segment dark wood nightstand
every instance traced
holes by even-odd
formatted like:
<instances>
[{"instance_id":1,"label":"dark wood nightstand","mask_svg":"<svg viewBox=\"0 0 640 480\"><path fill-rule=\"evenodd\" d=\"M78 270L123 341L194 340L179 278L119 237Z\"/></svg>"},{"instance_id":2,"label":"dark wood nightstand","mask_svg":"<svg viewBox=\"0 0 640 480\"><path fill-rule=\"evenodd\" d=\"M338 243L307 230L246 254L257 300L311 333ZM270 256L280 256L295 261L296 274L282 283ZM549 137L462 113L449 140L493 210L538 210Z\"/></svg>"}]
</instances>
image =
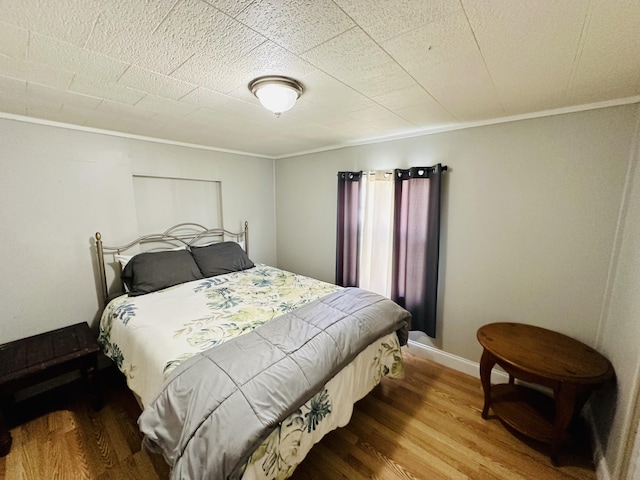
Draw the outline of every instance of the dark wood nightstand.
<instances>
[{"instance_id":1,"label":"dark wood nightstand","mask_svg":"<svg viewBox=\"0 0 640 480\"><path fill-rule=\"evenodd\" d=\"M101 408L103 400L101 393L93 378L97 365L97 356L99 349L96 338L87 323L81 323L1 345L0 346L0 398L2 405L0 412L0 456L8 455L12 440L5 418L7 407L12 404L13 394L17 391L75 370L80 370L90 386L92 406L96 409Z\"/></svg>"},{"instance_id":2,"label":"dark wood nightstand","mask_svg":"<svg viewBox=\"0 0 640 480\"><path fill-rule=\"evenodd\" d=\"M557 466L557 455L569 424L582 408L593 389L614 376L614 371L610 361L592 348L574 339L548 329L517 323L493 323L479 328L477 338L484 349L480 365L480 372L485 401L481 417L488 418L489 407L506 424L527 436L551 444L550 459ZM509 375L509 383L492 386L490 382L491 370L497 362ZM526 386L513 382L517 379L547 387L553 391L552 398Z\"/></svg>"}]
</instances>

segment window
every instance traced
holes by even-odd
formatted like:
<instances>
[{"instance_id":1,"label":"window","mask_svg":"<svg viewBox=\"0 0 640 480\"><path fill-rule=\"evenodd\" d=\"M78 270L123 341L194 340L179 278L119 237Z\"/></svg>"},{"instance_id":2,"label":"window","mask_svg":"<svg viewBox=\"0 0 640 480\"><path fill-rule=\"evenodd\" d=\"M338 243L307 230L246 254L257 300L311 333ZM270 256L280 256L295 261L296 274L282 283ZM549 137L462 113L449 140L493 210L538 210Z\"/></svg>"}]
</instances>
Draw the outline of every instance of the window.
<instances>
[{"instance_id":1,"label":"window","mask_svg":"<svg viewBox=\"0 0 640 480\"><path fill-rule=\"evenodd\" d=\"M439 164L432 167L417 167L393 170L393 176L386 172L338 172L338 212L336 264L336 283L343 286L357 286L388 296L413 314L412 329L423 331L434 338L436 333L437 290L440 225L441 173L448 168Z\"/></svg>"}]
</instances>

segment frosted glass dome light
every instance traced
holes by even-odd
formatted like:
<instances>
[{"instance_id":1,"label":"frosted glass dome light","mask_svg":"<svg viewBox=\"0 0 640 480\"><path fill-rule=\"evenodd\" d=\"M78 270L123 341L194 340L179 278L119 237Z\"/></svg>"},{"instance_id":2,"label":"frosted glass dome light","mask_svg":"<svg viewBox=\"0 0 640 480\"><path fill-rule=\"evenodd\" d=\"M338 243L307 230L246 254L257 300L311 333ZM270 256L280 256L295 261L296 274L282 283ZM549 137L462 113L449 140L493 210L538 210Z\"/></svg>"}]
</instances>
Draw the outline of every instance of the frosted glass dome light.
<instances>
[{"instance_id":1,"label":"frosted glass dome light","mask_svg":"<svg viewBox=\"0 0 640 480\"><path fill-rule=\"evenodd\" d=\"M303 91L303 86L296 80L280 76L266 76L254 79L248 86L250 90L259 100L264 107L271 111L277 116L289 110L293 107Z\"/></svg>"}]
</instances>

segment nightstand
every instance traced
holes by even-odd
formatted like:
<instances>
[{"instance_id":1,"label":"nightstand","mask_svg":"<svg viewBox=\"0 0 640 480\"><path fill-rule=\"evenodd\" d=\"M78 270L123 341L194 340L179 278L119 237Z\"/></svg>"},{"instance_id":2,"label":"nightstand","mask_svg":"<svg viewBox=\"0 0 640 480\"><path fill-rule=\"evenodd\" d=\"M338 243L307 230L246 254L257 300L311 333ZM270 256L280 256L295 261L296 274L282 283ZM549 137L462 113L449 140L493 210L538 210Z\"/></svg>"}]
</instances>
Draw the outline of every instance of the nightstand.
<instances>
[{"instance_id":1,"label":"nightstand","mask_svg":"<svg viewBox=\"0 0 640 480\"><path fill-rule=\"evenodd\" d=\"M12 439L5 420L7 406L13 403L13 394L22 389L76 370L81 371L90 388L92 405L96 409L101 408L103 400L101 393L93 377L97 367L97 355L100 350L95 336L86 322L70 326L0 345L0 398L2 405L0 412L0 456L7 455L10 451Z\"/></svg>"}]
</instances>

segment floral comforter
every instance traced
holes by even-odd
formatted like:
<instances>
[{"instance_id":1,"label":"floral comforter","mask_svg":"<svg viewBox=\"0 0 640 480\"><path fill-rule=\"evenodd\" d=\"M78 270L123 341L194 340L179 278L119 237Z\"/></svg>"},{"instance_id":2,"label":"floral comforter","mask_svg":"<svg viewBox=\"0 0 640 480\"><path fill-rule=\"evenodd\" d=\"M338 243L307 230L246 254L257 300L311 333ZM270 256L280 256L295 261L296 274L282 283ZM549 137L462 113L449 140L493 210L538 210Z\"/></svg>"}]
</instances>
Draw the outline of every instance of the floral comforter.
<instances>
[{"instance_id":1,"label":"floral comforter","mask_svg":"<svg viewBox=\"0 0 640 480\"><path fill-rule=\"evenodd\" d=\"M121 296L109 303L101 319L99 340L106 355L111 358L125 375L129 386L138 396L143 406L149 405L161 389L167 376L178 364L197 353L254 329L273 318L340 289L334 285L264 265L258 265L248 270L190 282L138 297ZM371 345L326 385L324 389L281 424L254 453L246 467L244 479L287 478L313 445L326 433L348 422L354 402L366 395L379 381L382 375L402 376L402 365L400 349L396 335L391 334Z\"/></svg>"}]
</instances>

